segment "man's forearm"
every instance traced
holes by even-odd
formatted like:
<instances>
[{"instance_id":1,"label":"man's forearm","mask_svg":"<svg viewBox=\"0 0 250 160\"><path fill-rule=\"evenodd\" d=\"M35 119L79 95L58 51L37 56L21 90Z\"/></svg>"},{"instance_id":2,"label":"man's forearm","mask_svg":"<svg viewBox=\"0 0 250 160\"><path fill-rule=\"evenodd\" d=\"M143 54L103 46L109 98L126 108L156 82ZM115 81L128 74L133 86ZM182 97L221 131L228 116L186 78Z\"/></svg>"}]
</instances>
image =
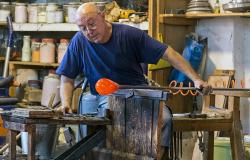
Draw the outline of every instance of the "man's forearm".
<instances>
[{"instance_id":1,"label":"man's forearm","mask_svg":"<svg viewBox=\"0 0 250 160\"><path fill-rule=\"evenodd\" d=\"M60 93L62 105L63 106L71 107L71 104L73 92L74 84L74 80L62 75L61 78Z\"/></svg>"},{"instance_id":2,"label":"man's forearm","mask_svg":"<svg viewBox=\"0 0 250 160\"><path fill-rule=\"evenodd\" d=\"M171 49L170 45L164 54L162 58L166 60L171 64L173 65L173 67L179 70L188 76L191 80L196 81L194 80L200 79L199 75L195 72L189 63L178 53L172 48Z\"/></svg>"}]
</instances>

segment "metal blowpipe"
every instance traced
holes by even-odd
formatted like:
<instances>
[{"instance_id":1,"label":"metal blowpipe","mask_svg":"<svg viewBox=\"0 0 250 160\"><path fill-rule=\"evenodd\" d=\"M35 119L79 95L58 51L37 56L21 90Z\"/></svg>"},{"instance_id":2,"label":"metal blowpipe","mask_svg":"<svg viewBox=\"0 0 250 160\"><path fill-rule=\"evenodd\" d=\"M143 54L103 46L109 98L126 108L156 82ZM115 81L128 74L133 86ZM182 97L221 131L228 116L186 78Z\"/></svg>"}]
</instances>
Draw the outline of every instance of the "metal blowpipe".
<instances>
[{"instance_id":1,"label":"metal blowpipe","mask_svg":"<svg viewBox=\"0 0 250 160\"><path fill-rule=\"evenodd\" d=\"M115 82L111 80L106 78L101 78L103 79L98 80L95 86L97 92L101 95L108 95L113 93L119 90L120 89L142 89L159 90L166 91L172 93L177 90L178 91L174 93L185 91L183 90L190 91L193 96L195 93L191 91L202 92L202 89L200 89L193 87L181 87L183 86L177 87L160 87L148 86L130 85L120 85ZM250 88L219 88L215 87L217 88L212 88L212 91L245 91L250 92Z\"/></svg>"}]
</instances>

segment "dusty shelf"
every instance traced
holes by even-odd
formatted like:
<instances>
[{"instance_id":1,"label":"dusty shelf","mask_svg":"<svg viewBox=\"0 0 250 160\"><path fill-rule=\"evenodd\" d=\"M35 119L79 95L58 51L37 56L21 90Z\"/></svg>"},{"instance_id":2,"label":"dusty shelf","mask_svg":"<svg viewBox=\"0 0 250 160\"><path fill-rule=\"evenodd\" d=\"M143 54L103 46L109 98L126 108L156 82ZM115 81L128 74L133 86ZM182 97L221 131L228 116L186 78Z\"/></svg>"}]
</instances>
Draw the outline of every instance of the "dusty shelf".
<instances>
[{"instance_id":1,"label":"dusty shelf","mask_svg":"<svg viewBox=\"0 0 250 160\"><path fill-rule=\"evenodd\" d=\"M77 31L79 30L77 25L72 23L56 23L52 24L40 23L13 23L13 27L14 31ZM129 22L125 22L121 24L125 24L144 30L148 30L148 22L136 23Z\"/></svg>"},{"instance_id":2,"label":"dusty shelf","mask_svg":"<svg viewBox=\"0 0 250 160\"><path fill-rule=\"evenodd\" d=\"M57 63L43 63L33 62L29 62L15 61L10 61L9 64L12 65L16 65L29 66L33 66L48 67L57 67L60 65Z\"/></svg>"},{"instance_id":3,"label":"dusty shelf","mask_svg":"<svg viewBox=\"0 0 250 160\"><path fill-rule=\"evenodd\" d=\"M195 19L208 18L225 17L250 17L250 13L222 13L218 14L210 13L202 13L198 14L159 14L160 18L191 18Z\"/></svg>"}]
</instances>

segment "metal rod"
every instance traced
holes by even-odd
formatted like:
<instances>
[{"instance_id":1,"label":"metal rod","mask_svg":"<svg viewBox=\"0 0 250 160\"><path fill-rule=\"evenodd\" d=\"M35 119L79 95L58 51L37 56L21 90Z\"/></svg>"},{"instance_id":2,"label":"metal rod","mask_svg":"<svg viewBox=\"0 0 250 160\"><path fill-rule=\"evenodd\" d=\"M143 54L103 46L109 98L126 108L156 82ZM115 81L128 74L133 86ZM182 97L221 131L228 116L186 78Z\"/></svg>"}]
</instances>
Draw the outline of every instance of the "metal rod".
<instances>
[{"instance_id":1,"label":"metal rod","mask_svg":"<svg viewBox=\"0 0 250 160\"><path fill-rule=\"evenodd\" d=\"M129 85L119 85L119 89L144 89L159 90L168 90L166 91L173 90L199 90L198 88L192 87L159 87L149 86L145 86ZM218 91L216 90L225 91L250 91L250 88L212 88L212 90Z\"/></svg>"},{"instance_id":2,"label":"metal rod","mask_svg":"<svg viewBox=\"0 0 250 160\"><path fill-rule=\"evenodd\" d=\"M9 15L7 18L8 28L9 32L8 37L7 49L6 52L4 65L3 76L4 78L7 77L8 73L8 68L9 62L11 51L11 49L13 45L13 32L12 19Z\"/></svg>"}]
</instances>

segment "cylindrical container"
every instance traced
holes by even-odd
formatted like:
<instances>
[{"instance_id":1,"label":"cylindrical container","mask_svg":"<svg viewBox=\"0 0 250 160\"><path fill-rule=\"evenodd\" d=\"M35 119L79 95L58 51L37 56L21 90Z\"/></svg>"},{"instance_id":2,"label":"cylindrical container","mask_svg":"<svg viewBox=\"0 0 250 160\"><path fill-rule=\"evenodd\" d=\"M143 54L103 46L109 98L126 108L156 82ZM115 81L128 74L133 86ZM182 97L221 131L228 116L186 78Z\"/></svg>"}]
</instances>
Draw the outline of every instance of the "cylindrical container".
<instances>
[{"instance_id":1,"label":"cylindrical container","mask_svg":"<svg viewBox=\"0 0 250 160\"><path fill-rule=\"evenodd\" d=\"M56 21L56 12L59 7L60 6L55 3L48 3L47 8L46 6L46 11L47 17L46 15L47 20L46 18L47 23L55 23Z\"/></svg>"},{"instance_id":2,"label":"cylindrical container","mask_svg":"<svg viewBox=\"0 0 250 160\"><path fill-rule=\"evenodd\" d=\"M63 10L58 10L56 11L55 12L55 23L63 23Z\"/></svg>"},{"instance_id":3,"label":"cylindrical container","mask_svg":"<svg viewBox=\"0 0 250 160\"><path fill-rule=\"evenodd\" d=\"M25 3L16 3L15 10L15 22L18 23L26 23L27 21L27 8Z\"/></svg>"},{"instance_id":4,"label":"cylindrical container","mask_svg":"<svg viewBox=\"0 0 250 160\"><path fill-rule=\"evenodd\" d=\"M31 3L28 7L28 22L31 23L37 23L38 21L38 4L36 3Z\"/></svg>"},{"instance_id":5,"label":"cylindrical container","mask_svg":"<svg viewBox=\"0 0 250 160\"><path fill-rule=\"evenodd\" d=\"M230 139L227 137L218 137L215 139L214 146L214 159L227 160L232 160L232 155L230 145Z\"/></svg>"},{"instance_id":6,"label":"cylindrical container","mask_svg":"<svg viewBox=\"0 0 250 160\"><path fill-rule=\"evenodd\" d=\"M1 14L0 18L0 22L4 22L5 23L7 18L10 14L10 11L8 10L1 10L0 8L0 16Z\"/></svg>"},{"instance_id":7,"label":"cylindrical container","mask_svg":"<svg viewBox=\"0 0 250 160\"><path fill-rule=\"evenodd\" d=\"M11 7L9 3L10 2L0 2L0 16L1 14L0 18L0 22L4 22L5 23L8 16L9 16L11 12L10 9L11 11Z\"/></svg>"},{"instance_id":8,"label":"cylindrical container","mask_svg":"<svg viewBox=\"0 0 250 160\"><path fill-rule=\"evenodd\" d=\"M11 11L11 4L10 6L9 2L0 2L0 16L1 14L0 18L0 22L4 22L5 23L8 16L10 15Z\"/></svg>"},{"instance_id":9,"label":"cylindrical container","mask_svg":"<svg viewBox=\"0 0 250 160\"><path fill-rule=\"evenodd\" d=\"M32 69L17 69L17 75L16 80L20 83L21 83L22 86L27 84L28 82L28 80L38 80L38 74L36 70Z\"/></svg>"},{"instance_id":10,"label":"cylindrical container","mask_svg":"<svg viewBox=\"0 0 250 160\"><path fill-rule=\"evenodd\" d=\"M35 151L35 155L39 156L39 159L41 160L45 160L52 159L58 137L59 130L60 126L58 125L50 124L52 125L42 124L37 124L36 127L36 140ZM21 132L21 137L22 153L24 154L28 154L28 132Z\"/></svg>"},{"instance_id":11,"label":"cylindrical container","mask_svg":"<svg viewBox=\"0 0 250 160\"><path fill-rule=\"evenodd\" d=\"M50 98L54 95L55 95L54 102L53 100L53 105L60 101L60 96L59 92L60 82L59 76L58 76L55 74L50 74L44 78L43 85L42 94L41 105L43 106L50 107L48 106L49 104Z\"/></svg>"},{"instance_id":12,"label":"cylindrical container","mask_svg":"<svg viewBox=\"0 0 250 160\"><path fill-rule=\"evenodd\" d=\"M9 2L0 2L0 9L3 10L10 10L11 8L11 4L10 6Z\"/></svg>"},{"instance_id":13,"label":"cylindrical container","mask_svg":"<svg viewBox=\"0 0 250 160\"><path fill-rule=\"evenodd\" d=\"M62 60L65 54L68 47L68 43L69 43L68 39L60 39L60 44L59 44L57 52L58 52L57 62L60 63L61 63Z\"/></svg>"},{"instance_id":14,"label":"cylindrical container","mask_svg":"<svg viewBox=\"0 0 250 160\"><path fill-rule=\"evenodd\" d=\"M44 38L43 40L42 38L42 43L40 47L40 62L43 63L55 63L55 47L54 40L49 38Z\"/></svg>"},{"instance_id":15,"label":"cylindrical container","mask_svg":"<svg viewBox=\"0 0 250 160\"><path fill-rule=\"evenodd\" d=\"M24 36L23 40L22 55L22 59L20 60L25 61L30 61L31 59L31 55L30 40L30 36Z\"/></svg>"},{"instance_id":16,"label":"cylindrical container","mask_svg":"<svg viewBox=\"0 0 250 160\"><path fill-rule=\"evenodd\" d=\"M38 22L41 23L46 23L46 8L47 4L45 3L38 3Z\"/></svg>"},{"instance_id":17,"label":"cylindrical container","mask_svg":"<svg viewBox=\"0 0 250 160\"><path fill-rule=\"evenodd\" d=\"M32 54L31 52L32 56L32 62L40 62L40 46L41 42L40 44L39 39L32 39L31 50Z\"/></svg>"},{"instance_id":18,"label":"cylindrical container","mask_svg":"<svg viewBox=\"0 0 250 160\"><path fill-rule=\"evenodd\" d=\"M65 22L70 23L75 23L76 12L79 6L79 4L77 3L71 2L73 3L68 3L67 8L67 21Z\"/></svg>"},{"instance_id":19,"label":"cylindrical container","mask_svg":"<svg viewBox=\"0 0 250 160\"><path fill-rule=\"evenodd\" d=\"M68 6L70 5L66 4L64 5L63 6L63 10L64 22L68 23Z\"/></svg>"}]
</instances>

